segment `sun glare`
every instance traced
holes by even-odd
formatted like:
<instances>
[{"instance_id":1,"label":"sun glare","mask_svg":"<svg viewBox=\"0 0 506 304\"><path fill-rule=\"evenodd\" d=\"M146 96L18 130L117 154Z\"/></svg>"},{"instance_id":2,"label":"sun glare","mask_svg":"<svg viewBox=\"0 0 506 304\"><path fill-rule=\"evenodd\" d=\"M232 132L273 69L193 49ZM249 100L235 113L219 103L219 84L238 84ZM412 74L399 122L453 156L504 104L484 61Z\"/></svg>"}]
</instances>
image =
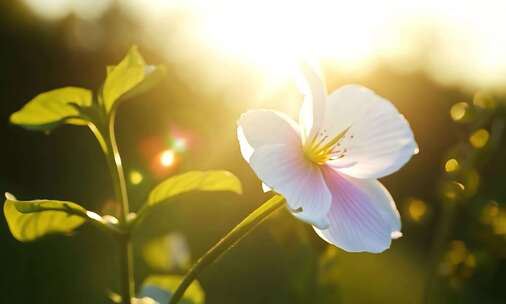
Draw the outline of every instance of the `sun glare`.
<instances>
[{"instance_id":1,"label":"sun glare","mask_svg":"<svg viewBox=\"0 0 506 304\"><path fill-rule=\"evenodd\" d=\"M445 84L459 84L472 90L479 88L503 88L506 81L506 36L501 33L506 25L503 16L506 6L505 1L459 1L455 0L439 1L435 0L419 1L393 0L378 1L370 0L344 1L305 0L299 1L165 0L144 1L140 0L108 1L92 0L22 0L36 15L52 21L59 20L72 14L86 20L96 20L105 15L106 10L114 6L139 22L142 32L155 47L166 54L169 61L181 64L188 70L179 72L191 82L196 82L195 70L202 74L201 82L211 87L230 87L230 83L241 77L231 78L230 74L238 75L238 71L223 73L223 65L235 66L248 65L259 71L272 85L289 77L293 69L293 63L300 58L315 58L329 63L341 73L360 75L370 71L379 65L386 65L401 71L411 71L420 70L428 73L436 80Z\"/></svg>"},{"instance_id":2,"label":"sun glare","mask_svg":"<svg viewBox=\"0 0 506 304\"><path fill-rule=\"evenodd\" d=\"M377 13L379 8L377 2L367 1L368 9L364 9L362 2L348 2L344 4L340 2L316 0L318 1L274 1L236 2L222 1L220 5L213 7L213 12L206 14L203 23L206 37L212 46L220 49L229 55L241 57L264 68L275 69L285 69L289 63L301 58L321 58L330 57L344 64L349 68L353 67L357 68L370 57L374 49L374 41L381 24L385 22L384 16Z\"/></svg>"},{"instance_id":3,"label":"sun glare","mask_svg":"<svg viewBox=\"0 0 506 304\"><path fill-rule=\"evenodd\" d=\"M506 10L506 3L499 1L465 1L448 0L443 2L434 0L418 1L389 0L385 1L364 0L350 1L271 1L263 0L247 2L226 0L216 1L195 0L191 1L171 1L170 9L162 1L157 9L152 5L141 5L142 1L130 0L129 3L137 3L136 10L145 13L143 17L144 23L152 23L155 29L162 10L185 11L195 18L176 34L176 42L155 38L158 42L180 46L181 41L200 44L204 48L215 50L229 60L233 58L243 63L250 64L274 79L287 76L295 59L308 57L331 62L340 72L360 74L368 72L379 64L386 64L402 71L422 70L429 73L437 80L444 83L458 83L472 87L502 84L506 79L506 37L500 33L506 24L500 14ZM174 47L168 47L169 56L183 58L190 54L174 54ZM220 65L218 73L223 73Z\"/></svg>"}]
</instances>

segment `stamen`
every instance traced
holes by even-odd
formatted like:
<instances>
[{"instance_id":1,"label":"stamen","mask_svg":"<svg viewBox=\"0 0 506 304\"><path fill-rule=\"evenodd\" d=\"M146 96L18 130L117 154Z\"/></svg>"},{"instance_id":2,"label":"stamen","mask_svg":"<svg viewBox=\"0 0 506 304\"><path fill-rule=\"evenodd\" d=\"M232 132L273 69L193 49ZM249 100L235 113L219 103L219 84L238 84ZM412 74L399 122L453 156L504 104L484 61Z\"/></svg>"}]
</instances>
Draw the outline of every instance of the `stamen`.
<instances>
[{"instance_id":1,"label":"stamen","mask_svg":"<svg viewBox=\"0 0 506 304\"><path fill-rule=\"evenodd\" d=\"M313 142L311 145L310 150L311 150L317 147L323 143L327 138L328 140L328 136L326 135L322 137L318 142L314 141Z\"/></svg>"},{"instance_id":2,"label":"stamen","mask_svg":"<svg viewBox=\"0 0 506 304\"><path fill-rule=\"evenodd\" d=\"M350 126L340 133L325 145L316 150L315 153L317 154L322 151L329 150L329 148L333 148L333 146L339 142L346 134L350 128Z\"/></svg>"},{"instance_id":3,"label":"stamen","mask_svg":"<svg viewBox=\"0 0 506 304\"><path fill-rule=\"evenodd\" d=\"M346 136L350 128L348 127L336 136L326 143L324 142L328 140L328 135L326 135L327 130L323 129L314 136L308 145L305 145L304 151L306 156L313 162L317 164L322 164L329 160L333 160L341 158L345 156L347 152L347 149L341 150L340 148L342 139ZM352 134L349 138L353 138Z\"/></svg>"}]
</instances>

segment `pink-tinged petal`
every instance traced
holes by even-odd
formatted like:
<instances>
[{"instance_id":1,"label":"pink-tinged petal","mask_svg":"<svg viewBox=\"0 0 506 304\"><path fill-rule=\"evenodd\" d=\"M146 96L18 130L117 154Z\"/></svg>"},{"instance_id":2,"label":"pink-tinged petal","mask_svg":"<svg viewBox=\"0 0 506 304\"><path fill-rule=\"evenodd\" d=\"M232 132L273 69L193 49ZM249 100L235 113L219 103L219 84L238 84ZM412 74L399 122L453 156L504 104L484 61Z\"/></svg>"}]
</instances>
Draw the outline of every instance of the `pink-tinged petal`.
<instances>
[{"instance_id":1,"label":"pink-tinged petal","mask_svg":"<svg viewBox=\"0 0 506 304\"><path fill-rule=\"evenodd\" d=\"M295 145L300 143L300 137L297 124L289 117L283 113L270 110L257 110L244 113L239 120L237 132L242 155L248 162L255 149L264 145L281 144L290 144Z\"/></svg>"},{"instance_id":2,"label":"pink-tinged petal","mask_svg":"<svg viewBox=\"0 0 506 304\"><path fill-rule=\"evenodd\" d=\"M304 101L300 111L299 120L302 130L303 139L312 138L317 133L323 121L324 117L326 100L326 88L324 80L314 67L313 67L307 62L302 62L299 64L300 70L296 75L296 79L298 86L304 97Z\"/></svg>"},{"instance_id":3,"label":"pink-tinged petal","mask_svg":"<svg viewBox=\"0 0 506 304\"><path fill-rule=\"evenodd\" d=\"M332 205L327 216L329 224L327 229L314 228L318 235L328 242L348 252L365 252L378 253L390 248L391 239L399 237L401 228L400 217L392 198L386 189L376 180L363 180L345 176L329 168L321 169L332 195Z\"/></svg>"},{"instance_id":4,"label":"pink-tinged petal","mask_svg":"<svg viewBox=\"0 0 506 304\"><path fill-rule=\"evenodd\" d=\"M339 89L329 96L327 107L327 111L322 129L326 131L330 138L348 128L349 128L336 149L336 159L327 163L342 173L358 178L373 179L388 175L400 169L417 151L417 146L411 128L406 120L389 101L377 95L372 91L361 86L349 85Z\"/></svg>"},{"instance_id":5,"label":"pink-tinged petal","mask_svg":"<svg viewBox=\"0 0 506 304\"><path fill-rule=\"evenodd\" d=\"M289 207L298 218L317 226L323 228L327 226L325 217L330 207L331 197L330 193L323 178L320 168L309 161L304 156L300 144L298 145L272 145L262 146L256 149L250 160L250 164L257 175L262 181L276 192L284 196L287 201Z\"/></svg>"},{"instance_id":6,"label":"pink-tinged petal","mask_svg":"<svg viewBox=\"0 0 506 304\"><path fill-rule=\"evenodd\" d=\"M323 216L316 216L311 213L305 212L301 212L298 210L294 210L290 209L290 213L295 217L307 223L312 224L314 228L315 227L319 229L326 229L329 227L329 223L327 217L322 215Z\"/></svg>"}]
</instances>

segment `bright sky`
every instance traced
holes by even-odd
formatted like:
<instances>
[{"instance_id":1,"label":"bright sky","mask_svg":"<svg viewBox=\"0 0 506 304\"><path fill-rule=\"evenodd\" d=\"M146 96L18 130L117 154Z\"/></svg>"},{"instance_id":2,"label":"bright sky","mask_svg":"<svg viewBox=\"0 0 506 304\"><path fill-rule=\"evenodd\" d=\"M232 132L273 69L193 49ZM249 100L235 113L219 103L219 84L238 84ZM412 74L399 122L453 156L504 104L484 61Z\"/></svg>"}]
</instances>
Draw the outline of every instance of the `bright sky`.
<instances>
[{"instance_id":1,"label":"bright sky","mask_svg":"<svg viewBox=\"0 0 506 304\"><path fill-rule=\"evenodd\" d=\"M471 89L486 88L501 88L506 81L506 36L503 31L506 27L506 1L478 1L436 0L414 1L407 0L303 1L278 1L258 0L254 1L166 0L119 0L22 0L37 14L52 21L73 13L86 20L96 20L112 5L116 4L142 23L147 35L159 47L167 50L169 59L189 63L206 52L247 65L251 64L263 71L270 77L277 77L286 73L288 63L302 56L333 61L341 69L349 73L365 73L379 64L387 64L399 70L411 70L422 69L444 84L457 84ZM180 26L166 26L181 12L190 17ZM208 65L209 73L223 73L221 62L217 66L196 60L198 64Z\"/></svg>"}]
</instances>

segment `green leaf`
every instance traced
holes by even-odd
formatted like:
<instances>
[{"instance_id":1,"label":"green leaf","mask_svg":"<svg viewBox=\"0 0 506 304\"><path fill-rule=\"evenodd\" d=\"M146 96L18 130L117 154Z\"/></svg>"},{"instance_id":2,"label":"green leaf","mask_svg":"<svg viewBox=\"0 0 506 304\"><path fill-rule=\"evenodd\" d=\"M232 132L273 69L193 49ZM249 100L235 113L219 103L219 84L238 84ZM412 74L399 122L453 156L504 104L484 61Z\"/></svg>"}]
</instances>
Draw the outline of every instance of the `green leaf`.
<instances>
[{"instance_id":1,"label":"green leaf","mask_svg":"<svg viewBox=\"0 0 506 304\"><path fill-rule=\"evenodd\" d=\"M147 90L157 83L165 74L165 68L162 66L146 65L144 60L136 46L132 46L127 54L119 64L115 66L107 66L107 76L103 88L102 95L105 108L108 113L118 100L130 98Z\"/></svg>"},{"instance_id":2,"label":"green leaf","mask_svg":"<svg viewBox=\"0 0 506 304\"><path fill-rule=\"evenodd\" d=\"M89 107L92 103L92 92L86 89L75 87L64 87L40 94L30 101L20 110L12 114L10 118L11 123L22 126L27 129L36 130L48 131L63 123L77 125L87 125L87 120L79 111L79 107Z\"/></svg>"},{"instance_id":3,"label":"green leaf","mask_svg":"<svg viewBox=\"0 0 506 304\"><path fill-rule=\"evenodd\" d=\"M140 293L140 297L148 297L153 299L160 303L168 303L172 295L179 285L183 278L182 276L174 275L154 275L147 278L143 283ZM205 294L198 281L194 281L188 288L185 293L179 304L201 304L205 303Z\"/></svg>"},{"instance_id":4,"label":"green leaf","mask_svg":"<svg viewBox=\"0 0 506 304\"><path fill-rule=\"evenodd\" d=\"M6 200L4 204L4 213L10 230L12 234L17 240L25 242L34 240L49 234L61 233L68 234L81 225L86 221L87 211L82 207L74 203L65 201L49 200L43 200L21 201L17 200L12 194L6 193Z\"/></svg>"},{"instance_id":5,"label":"green leaf","mask_svg":"<svg viewBox=\"0 0 506 304\"><path fill-rule=\"evenodd\" d=\"M222 170L215 170L211 171L192 171L179 175L171 177L159 184L150 194L148 200L148 205L154 205L164 201L172 197L186 192L195 191L231 191L240 194L242 193L242 188L239 179L230 172Z\"/></svg>"}]
</instances>

